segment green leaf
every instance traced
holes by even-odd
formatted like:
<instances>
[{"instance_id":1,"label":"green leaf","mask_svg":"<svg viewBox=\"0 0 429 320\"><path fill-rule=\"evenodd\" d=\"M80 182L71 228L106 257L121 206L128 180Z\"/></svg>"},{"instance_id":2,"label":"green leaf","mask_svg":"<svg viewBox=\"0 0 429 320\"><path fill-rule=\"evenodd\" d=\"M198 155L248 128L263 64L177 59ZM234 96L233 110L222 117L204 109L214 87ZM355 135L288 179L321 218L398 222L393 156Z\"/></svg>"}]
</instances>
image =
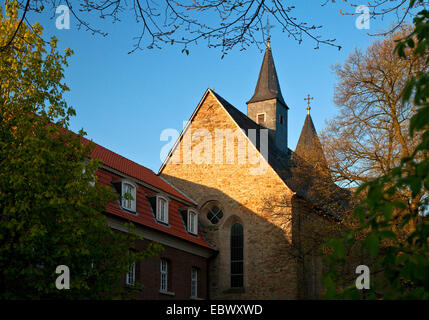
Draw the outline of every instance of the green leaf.
<instances>
[{"instance_id":1,"label":"green leaf","mask_svg":"<svg viewBox=\"0 0 429 320\"><path fill-rule=\"evenodd\" d=\"M384 203L382 209L384 217L388 220L390 220L392 217L393 211L393 207L392 203L386 202L388 203Z\"/></svg>"},{"instance_id":2,"label":"green leaf","mask_svg":"<svg viewBox=\"0 0 429 320\"><path fill-rule=\"evenodd\" d=\"M397 236L396 235L393 231L389 230L384 230L379 232L379 237L382 238L392 239L396 239Z\"/></svg>"},{"instance_id":3,"label":"green leaf","mask_svg":"<svg viewBox=\"0 0 429 320\"><path fill-rule=\"evenodd\" d=\"M377 235L373 233L369 235L368 235L364 242L364 245L368 248L369 252L372 257L376 257L378 253L379 249L379 239Z\"/></svg>"}]
</instances>

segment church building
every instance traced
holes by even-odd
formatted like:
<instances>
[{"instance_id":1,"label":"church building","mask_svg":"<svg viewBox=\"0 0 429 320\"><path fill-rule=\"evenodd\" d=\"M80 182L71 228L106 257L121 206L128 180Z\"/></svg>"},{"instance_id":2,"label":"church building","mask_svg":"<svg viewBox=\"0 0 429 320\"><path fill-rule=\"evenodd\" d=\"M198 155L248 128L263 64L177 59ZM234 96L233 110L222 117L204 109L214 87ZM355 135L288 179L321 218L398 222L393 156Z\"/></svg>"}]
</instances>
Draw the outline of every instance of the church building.
<instances>
[{"instance_id":1,"label":"church building","mask_svg":"<svg viewBox=\"0 0 429 320\"><path fill-rule=\"evenodd\" d=\"M268 40L254 94L247 102L247 115L238 110L213 90L207 89L183 131L160 168L158 175L186 194L196 205L202 230L208 242L216 248L217 254L208 261L208 298L213 299L294 299L319 297L321 289L321 259L314 255L309 259L303 259L299 252L303 249L300 243L304 222L301 218L317 216L317 204L311 190L311 181L297 174L298 159L302 159L314 169L314 175L322 175L326 164L322 149L309 111L295 152L288 147L288 106L282 94L275 68L271 46Z\"/></svg>"}]
</instances>

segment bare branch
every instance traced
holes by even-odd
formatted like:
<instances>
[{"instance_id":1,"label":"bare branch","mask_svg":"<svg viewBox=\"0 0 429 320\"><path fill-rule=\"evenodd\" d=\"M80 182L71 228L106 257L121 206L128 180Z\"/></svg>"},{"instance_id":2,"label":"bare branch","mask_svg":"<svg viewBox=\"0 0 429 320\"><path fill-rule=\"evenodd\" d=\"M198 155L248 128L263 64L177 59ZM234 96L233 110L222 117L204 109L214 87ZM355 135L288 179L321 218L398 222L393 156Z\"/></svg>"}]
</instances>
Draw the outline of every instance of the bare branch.
<instances>
[{"instance_id":1,"label":"bare branch","mask_svg":"<svg viewBox=\"0 0 429 320\"><path fill-rule=\"evenodd\" d=\"M165 0L161 1L143 0L134 0L128 3L124 0L86 0L77 2L77 0L64 0L78 24L78 28L84 27L84 29L93 33L107 36L106 32L94 26L84 18L90 14L97 15L102 19L110 19L114 22L129 18L127 14L131 11L137 22L141 24L141 29L135 40L134 48L130 52L147 48L161 48L165 45L176 44L183 46L182 52L187 51L189 46L204 40L210 48L220 48L224 55L237 46L243 51L251 45L262 46L265 41L267 33L264 27L264 16L270 16L281 28L282 32L299 42L306 38L314 42L317 49L321 45L326 45L341 48L333 39L323 39L317 34L321 26L311 25L303 21L299 22L292 14L295 8L292 1L270 0L189 0L179 1ZM30 4L27 11L41 12L41 7L48 7L55 12L56 7L63 0L18 0L21 6L25 1Z\"/></svg>"}]
</instances>

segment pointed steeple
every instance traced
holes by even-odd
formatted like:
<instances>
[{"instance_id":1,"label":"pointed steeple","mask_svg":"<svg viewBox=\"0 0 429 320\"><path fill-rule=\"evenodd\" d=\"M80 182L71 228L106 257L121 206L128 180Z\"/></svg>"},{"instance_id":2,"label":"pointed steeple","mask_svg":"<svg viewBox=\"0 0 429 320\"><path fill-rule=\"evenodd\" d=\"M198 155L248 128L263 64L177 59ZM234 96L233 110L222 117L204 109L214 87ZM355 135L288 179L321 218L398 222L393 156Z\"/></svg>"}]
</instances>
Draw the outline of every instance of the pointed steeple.
<instances>
[{"instance_id":1,"label":"pointed steeple","mask_svg":"<svg viewBox=\"0 0 429 320\"><path fill-rule=\"evenodd\" d=\"M309 107L307 107L307 111L308 111L295 152L297 156L303 159L314 167L318 167L322 169L327 169L327 164L321 144L315 128L309 111Z\"/></svg>"},{"instance_id":2,"label":"pointed steeple","mask_svg":"<svg viewBox=\"0 0 429 320\"><path fill-rule=\"evenodd\" d=\"M264 101L276 98L278 101L288 108L284 100L281 92L273 59L270 42L270 37L267 37L267 43L265 53L260 71L259 76L253 97L246 103L248 104L254 102Z\"/></svg>"}]
</instances>

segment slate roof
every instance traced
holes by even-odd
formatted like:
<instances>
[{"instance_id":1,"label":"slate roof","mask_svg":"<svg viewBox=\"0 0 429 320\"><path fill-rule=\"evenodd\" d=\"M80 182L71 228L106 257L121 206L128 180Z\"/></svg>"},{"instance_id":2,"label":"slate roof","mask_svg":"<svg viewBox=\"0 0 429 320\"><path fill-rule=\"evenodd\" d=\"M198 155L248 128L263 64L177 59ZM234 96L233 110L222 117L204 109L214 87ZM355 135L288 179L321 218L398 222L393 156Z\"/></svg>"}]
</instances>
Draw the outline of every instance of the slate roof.
<instances>
[{"instance_id":1,"label":"slate roof","mask_svg":"<svg viewBox=\"0 0 429 320\"><path fill-rule=\"evenodd\" d=\"M327 167L326 158L325 160L323 149L321 145L320 141L315 128L310 114L307 114L301 133L295 152L300 157L311 163L324 167Z\"/></svg>"},{"instance_id":2,"label":"slate roof","mask_svg":"<svg viewBox=\"0 0 429 320\"><path fill-rule=\"evenodd\" d=\"M283 98L278 80L271 49L271 47L267 44L263 60L254 94L250 100L247 103L257 102L276 98L287 108L288 108Z\"/></svg>"},{"instance_id":3,"label":"slate roof","mask_svg":"<svg viewBox=\"0 0 429 320\"><path fill-rule=\"evenodd\" d=\"M265 128L261 126L249 118L239 110L236 108L223 98L217 93L212 90L211 91L223 106L228 112L234 120L239 126L241 128L246 130L249 129L263 129Z\"/></svg>"}]
</instances>

